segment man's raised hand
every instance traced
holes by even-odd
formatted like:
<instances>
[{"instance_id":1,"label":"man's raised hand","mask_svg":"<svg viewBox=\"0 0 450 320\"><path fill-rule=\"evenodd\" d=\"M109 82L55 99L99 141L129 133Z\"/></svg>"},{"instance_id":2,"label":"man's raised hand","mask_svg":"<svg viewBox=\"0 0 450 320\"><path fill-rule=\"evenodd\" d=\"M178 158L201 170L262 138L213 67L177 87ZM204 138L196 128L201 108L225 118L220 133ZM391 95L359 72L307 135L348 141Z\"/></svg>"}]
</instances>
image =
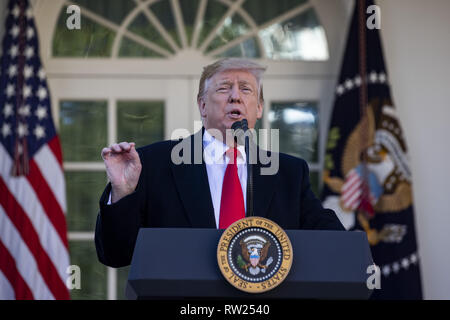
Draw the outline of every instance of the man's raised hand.
<instances>
[{"instance_id":1,"label":"man's raised hand","mask_svg":"<svg viewBox=\"0 0 450 320\"><path fill-rule=\"evenodd\" d=\"M102 150L101 155L104 161L108 178L111 183L112 188L111 191L111 202L113 203L130 194L135 191L139 179L142 168L139 156L135 148L135 143L121 142L122 143L112 145Z\"/></svg>"}]
</instances>

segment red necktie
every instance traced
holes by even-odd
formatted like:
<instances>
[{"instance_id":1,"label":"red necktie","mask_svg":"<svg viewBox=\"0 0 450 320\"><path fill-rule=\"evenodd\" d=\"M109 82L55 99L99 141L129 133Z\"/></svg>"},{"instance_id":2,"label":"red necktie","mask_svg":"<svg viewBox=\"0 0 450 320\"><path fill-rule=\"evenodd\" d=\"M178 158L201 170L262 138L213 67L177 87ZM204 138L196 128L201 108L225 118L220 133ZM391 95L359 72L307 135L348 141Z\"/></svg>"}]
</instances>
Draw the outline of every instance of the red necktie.
<instances>
[{"instance_id":1,"label":"red necktie","mask_svg":"<svg viewBox=\"0 0 450 320\"><path fill-rule=\"evenodd\" d=\"M237 165L237 156L239 152L236 148L229 148L226 153L226 154L230 159L225 172L222 189L220 210L219 223L219 229L225 229L234 222L245 217L245 210L243 194L238 174Z\"/></svg>"}]
</instances>

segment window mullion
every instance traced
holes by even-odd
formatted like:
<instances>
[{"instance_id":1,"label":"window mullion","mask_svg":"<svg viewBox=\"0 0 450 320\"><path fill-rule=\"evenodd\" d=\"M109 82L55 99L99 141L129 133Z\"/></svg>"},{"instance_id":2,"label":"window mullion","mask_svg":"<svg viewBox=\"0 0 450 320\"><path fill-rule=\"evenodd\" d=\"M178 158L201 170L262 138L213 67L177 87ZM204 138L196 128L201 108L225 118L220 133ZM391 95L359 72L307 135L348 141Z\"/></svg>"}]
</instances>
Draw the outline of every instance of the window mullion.
<instances>
[{"instance_id":1,"label":"window mullion","mask_svg":"<svg viewBox=\"0 0 450 320\"><path fill-rule=\"evenodd\" d=\"M86 161L80 162L74 162L66 161L63 163L64 171L103 171L105 170L103 162L84 162Z\"/></svg>"},{"instance_id":2,"label":"window mullion","mask_svg":"<svg viewBox=\"0 0 450 320\"><path fill-rule=\"evenodd\" d=\"M178 0L170 0L172 9L175 19L178 34L181 40L182 47L184 48L188 47L186 34L185 27L181 10Z\"/></svg>"},{"instance_id":3,"label":"window mullion","mask_svg":"<svg viewBox=\"0 0 450 320\"><path fill-rule=\"evenodd\" d=\"M201 0L197 13L194 25L194 31L191 42L191 46L192 48L196 48L201 29L202 23L206 9L208 1L209 0Z\"/></svg>"},{"instance_id":4,"label":"window mullion","mask_svg":"<svg viewBox=\"0 0 450 320\"><path fill-rule=\"evenodd\" d=\"M115 58L118 56L122 37L123 37L124 32L129 26L132 21L138 16L142 9L142 7L153 0L148 0L144 3L141 3L130 12L126 17L121 24L114 41L112 48L112 57Z\"/></svg>"},{"instance_id":5,"label":"window mullion","mask_svg":"<svg viewBox=\"0 0 450 320\"><path fill-rule=\"evenodd\" d=\"M108 144L109 146L117 142L117 107L116 100L113 98L109 98L108 103L107 123L108 133Z\"/></svg>"},{"instance_id":6,"label":"window mullion","mask_svg":"<svg viewBox=\"0 0 450 320\"><path fill-rule=\"evenodd\" d=\"M231 41L225 45L214 50L209 53L208 56L214 56L219 55L229 49L253 36L257 35L259 31L264 29L274 24L282 22L296 16L309 9L312 5L309 3L305 3L271 20L257 27L245 34Z\"/></svg>"},{"instance_id":7,"label":"window mullion","mask_svg":"<svg viewBox=\"0 0 450 320\"><path fill-rule=\"evenodd\" d=\"M158 18L155 15L148 7L149 6L145 6L142 11L148 20L157 30L164 39L170 46L175 52L178 52L180 49L173 39L167 32L165 28L160 22ZM134 1L136 1L138 4L137 0Z\"/></svg>"},{"instance_id":8,"label":"window mullion","mask_svg":"<svg viewBox=\"0 0 450 320\"><path fill-rule=\"evenodd\" d=\"M94 232L68 232L68 240L71 241L93 241L95 236Z\"/></svg>"},{"instance_id":9,"label":"window mullion","mask_svg":"<svg viewBox=\"0 0 450 320\"><path fill-rule=\"evenodd\" d=\"M147 48L167 57L171 55L170 52L151 42L142 37L135 34L127 30L123 30L123 35ZM83 7L83 15L103 26L112 30L116 32L120 32L120 26ZM76 3L70 1L65 1L65 5L72 5Z\"/></svg>"},{"instance_id":10,"label":"window mullion","mask_svg":"<svg viewBox=\"0 0 450 320\"><path fill-rule=\"evenodd\" d=\"M110 300L117 300L117 269L109 267L107 269L107 299Z\"/></svg>"},{"instance_id":11,"label":"window mullion","mask_svg":"<svg viewBox=\"0 0 450 320\"><path fill-rule=\"evenodd\" d=\"M232 16L244 1L245 0L239 0L231 6L214 28L208 35L201 45L199 49L200 51L204 52L208 46L215 37L217 33L217 32L222 26L227 18Z\"/></svg>"}]
</instances>

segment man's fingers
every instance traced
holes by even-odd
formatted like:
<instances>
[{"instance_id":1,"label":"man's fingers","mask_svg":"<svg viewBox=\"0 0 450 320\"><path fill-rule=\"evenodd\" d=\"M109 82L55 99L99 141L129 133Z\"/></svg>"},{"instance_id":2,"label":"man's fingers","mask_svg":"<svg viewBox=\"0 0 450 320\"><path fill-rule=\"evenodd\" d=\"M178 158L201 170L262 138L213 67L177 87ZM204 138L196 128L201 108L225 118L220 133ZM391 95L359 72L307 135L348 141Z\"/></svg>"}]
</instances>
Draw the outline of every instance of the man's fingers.
<instances>
[{"instance_id":1,"label":"man's fingers","mask_svg":"<svg viewBox=\"0 0 450 320\"><path fill-rule=\"evenodd\" d=\"M119 142L119 146L123 149L121 150L128 151L132 148L131 147L130 143L126 142L121 142L120 144Z\"/></svg>"},{"instance_id":2,"label":"man's fingers","mask_svg":"<svg viewBox=\"0 0 450 320\"><path fill-rule=\"evenodd\" d=\"M112 153L119 153L130 152L134 147L135 149L135 143L133 142L130 143L126 142L122 142L118 144L117 143L113 144L109 147L103 148L101 153L102 157L103 158L108 155Z\"/></svg>"},{"instance_id":3,"label":"man's fingers","mask_svg":"<svg viewBox=\"0 0 450 320\"><path fill-rule=\"evenodd\" d=\"M104 160L106 156L109 155L110 151L111 153L111 149L107 147L106 147L102 149L101 156Z\"/></svg>"},{"instance_id":4,"label":"man's fingers","mask_svg":"<svg viewBox=\"0 0 450 320\"><path fill-rule=\"evenodd\" d=\"M112 144L110 147L111 151L117 153L121 151L121 149L118 144L114 143L116 144Z\"/></svg>"}]
</instances>

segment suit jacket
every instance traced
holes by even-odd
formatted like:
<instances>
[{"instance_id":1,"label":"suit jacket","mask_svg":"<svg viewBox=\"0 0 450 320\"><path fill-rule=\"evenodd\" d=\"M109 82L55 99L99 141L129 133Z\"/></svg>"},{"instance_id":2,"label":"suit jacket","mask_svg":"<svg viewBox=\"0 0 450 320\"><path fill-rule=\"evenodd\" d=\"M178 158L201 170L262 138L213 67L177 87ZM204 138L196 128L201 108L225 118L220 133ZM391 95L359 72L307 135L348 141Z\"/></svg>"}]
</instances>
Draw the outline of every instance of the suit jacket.
<instances>
[{"instance_id":1,"label":"suit jacket","mask_svg":"<svg viewBox=\"0 0 450 320\"><path fill-rule=\"evenodd\" d=\"M100 211L97 218L95 240L98 257L103 264L114 267L122 267L130 264L138 232L140 227L216 228L214 212L205 164L174 164L171 159L172 150L177 144L191 142L191 163L194 163L194 142L202 144L202 130L184 140L160 142L137 149L142 165L142 171L135 192L110 205L107 205L111 188L109 183L100 198ZM345 230L333 211L324 208L311 190L307 163L302 159L279 153L279 171L274 175L260 175L260 169L265 166L259 162L252 166L254 186L254 215L264 217L272 220L285 229L312 229Z\"/></svg>"}]
</instances>

